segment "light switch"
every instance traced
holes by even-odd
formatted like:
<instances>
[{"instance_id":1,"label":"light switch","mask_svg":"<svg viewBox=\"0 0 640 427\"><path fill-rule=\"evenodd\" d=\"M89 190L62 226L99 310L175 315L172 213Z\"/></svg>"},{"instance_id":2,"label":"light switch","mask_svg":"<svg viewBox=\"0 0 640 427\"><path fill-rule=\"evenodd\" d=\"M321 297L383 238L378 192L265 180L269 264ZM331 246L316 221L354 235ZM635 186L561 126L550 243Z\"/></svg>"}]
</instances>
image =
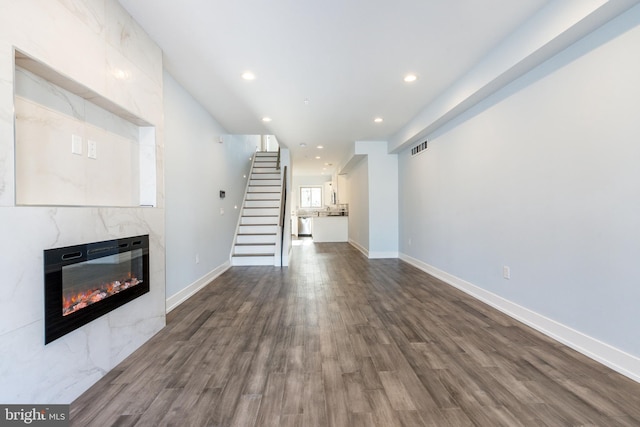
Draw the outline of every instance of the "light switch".
<instances>
[{"instance_id":1,"label":"light switch","mask_svg":"<svg viewBox=\"0 0 640 427\"><path fill-rule=\"evenodd\" d=\"M72 149L72 154L81 155L82 155L82 137L78 135L72 134L72 144L71 151Z\"/></svg>"},{"instance_id":2,"label":"light switch","mask_svg":"<svg viewBox=\"0 0 640 427\"><path fill-rule=\"evenodd\" d=\"M88 140L88 158L95 159L97 159L97 142L92 140Z\"/></svg>"}]
</instances>

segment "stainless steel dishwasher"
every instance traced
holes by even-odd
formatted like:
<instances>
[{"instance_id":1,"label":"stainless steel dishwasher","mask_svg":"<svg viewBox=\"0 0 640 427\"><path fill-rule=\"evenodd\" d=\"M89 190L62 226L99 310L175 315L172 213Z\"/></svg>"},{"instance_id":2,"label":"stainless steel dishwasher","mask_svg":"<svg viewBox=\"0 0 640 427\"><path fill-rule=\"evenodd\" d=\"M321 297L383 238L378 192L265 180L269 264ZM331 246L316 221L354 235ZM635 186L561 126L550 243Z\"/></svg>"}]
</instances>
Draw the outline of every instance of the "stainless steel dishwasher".
<instances>
[{"instance_id":1,"label":"stainless steel dishwasher","mask_svg":"<svg viewBox=\"0 0 640 427\"><path fill-rule=\"evenodd\" d=\"M311 236L311 218L309 217L298 217L298 236Z\"/></svg>"}]
</instances>

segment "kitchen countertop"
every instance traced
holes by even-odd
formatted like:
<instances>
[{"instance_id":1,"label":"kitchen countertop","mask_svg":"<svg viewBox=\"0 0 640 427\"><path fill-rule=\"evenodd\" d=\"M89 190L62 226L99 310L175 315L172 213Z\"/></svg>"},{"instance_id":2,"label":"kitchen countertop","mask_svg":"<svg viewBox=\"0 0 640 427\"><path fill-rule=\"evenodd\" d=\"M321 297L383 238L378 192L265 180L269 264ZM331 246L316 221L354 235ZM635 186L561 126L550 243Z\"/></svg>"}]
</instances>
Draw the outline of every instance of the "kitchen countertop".
<instances>
[{"instance_id":1,"label":"kitchen countertop","mask_svg":"<svg viewBox=\"0 0 640 427\"><path fill-rule=\"evenodd\" d=\"M348 216L348 211L342 210L320 210L316 211L297 211L296 216L301 218L316 217L339 216Z\"/></svg>"}]
</instances>

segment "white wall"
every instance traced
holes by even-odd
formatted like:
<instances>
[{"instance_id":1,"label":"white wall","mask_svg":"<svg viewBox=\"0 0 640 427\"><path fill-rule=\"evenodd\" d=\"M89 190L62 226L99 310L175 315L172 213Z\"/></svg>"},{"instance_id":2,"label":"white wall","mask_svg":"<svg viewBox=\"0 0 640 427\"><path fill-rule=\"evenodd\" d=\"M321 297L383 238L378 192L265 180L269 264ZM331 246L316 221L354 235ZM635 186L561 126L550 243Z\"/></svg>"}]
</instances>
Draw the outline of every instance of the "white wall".
<instances>
[{"instance_id":1,"label":"white wall","mask_svg":"<svg viewBox=\"0 0 640 427\"><path fill-rule=\"evenodd\" d=\"M638 310L640 266L640 90L640 55L640 7L635 7L490 97L429 137L429 150L411 159L409 149L400 154L400 232L402 257L476 287L499 304L516 304L533 322L547 322L551 332L600 359L639 380L640 376L640 315ZM511 267L511 280L503 279L503 266Z\"/></svg>"},{"instance_id":2,"label":"white wall","mask_svg":"<svg viewBox=\"0 0 640 427\"><path fill-rule=\"evenodd\" d=\"M348 232L349 242L355 246L368 256L370 239L369 232L369 174L368 159L364 157L352 167L346 177L346 184L349 197L349 217Z\"/></svg>"},{"instance_id":3,"label":"white wall","mask_svg":"<svg viewBox=\"0 0 640 427\"><path fill-rule=\"evenodd\" d=\"M388 154L386 141L357 141L356 146L356 153L367 153L368 170L369 216L369 258L396 258L398 254L398 158L396 154Z\"/></svg>"},{"instance_id":4,"label":"white wall","mask_svg":"<svg viewBox=\"0 0 640 427\"><path fill-rule=\"evenodd\" d=\"M164 77L164 91L166 163L166 207L167 295L169 309L181 301L194 290L211 280L211 276L229 267L229 257L251 164L250 159L260 141L260 136L239 136L225 135L226 131L165 70ZM223 200L219 197L220 189L227 193ZM223 143L218 142L222 135Z\"/></svg>"},{"instance_id":5,"label":"white wall","mask_svg":"<svg viewBox=\"0 0 640 427\"><path fill-rule=\"evenodd\" d=\"M349 158L344 167L340 169L349 199L349 238L351 243L358 248L370 258L398 258L398 155L388 153L388 144L384 141L356 141L354 145L354 154ZM366 231L362 228L366 226Z\"/></svg>"},{"instance_id":6,"label":"white wall","mask_svg":"<svg viewBox=\"0 0 640 427\"><path fill-rule=\"evenodd\" d=\"M162 54L160 50L120 6L116 0L74 1L3 0L0 16L0 237L0 360L0 403L69 403L162 328L165 323L165 294L163 176ZM157 174L156 179L158 208L145 208L37 206L23 207L15 205L14 122L14 47L27 54L156 127ZM43 250L58 247L131 236L150 234L150 292L69 334L45 346L43 332ZM89 184L78 182L80 190Z\"/></svg>"}]
</instances>

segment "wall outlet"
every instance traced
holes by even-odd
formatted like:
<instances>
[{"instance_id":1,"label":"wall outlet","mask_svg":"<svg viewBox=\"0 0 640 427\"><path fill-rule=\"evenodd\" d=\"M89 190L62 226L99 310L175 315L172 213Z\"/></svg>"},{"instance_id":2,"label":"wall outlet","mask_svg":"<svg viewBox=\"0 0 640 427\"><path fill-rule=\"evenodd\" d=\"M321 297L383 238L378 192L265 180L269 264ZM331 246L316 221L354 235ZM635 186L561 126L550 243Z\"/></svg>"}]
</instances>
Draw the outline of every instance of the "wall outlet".
<instances>
[{"instance_id":1,"label":"wall outlet","mask_svg":"<svg viewBox=\"0 0 640 427\"><path fill-rule=\"evenodd\" d=\"M224 215L224 208L220 208L220 215Z\"/></svg>"},{"instance_id":2,"label":"wall outlet","mask_svg":"<svg viewBox=\"0 0 640 427\"><path fill-rule=\"evenodd\" d=\"M506 279L510 279L510 267L508 266L503 266L503 278Z\"/></svg>"},{"instance_id":3,"label":"wall outlet","mask_svg":"<svg viewBox=\"0 0 640 427\"><path fill-rule=\"evenodd\" d=\"M97 142L93 140L88 140L87 157L93 159L97 159Z\"/></svg>"},{"instance_id":4,"label":"wall outlet","mask_svg":"<svg viewBox=\"0 0 640 427\"><path fill-rule=\"evenodd\" d=\"M198 252L195 256L195 263L198 264L199 264L200 260Z\"/></svg>"},{"instance_id":5,"label":"wall outlet","mask_svg":"<svg viewBox=\"0 0 640 427\"><path fill-rule=\"evenodd\" d=\"M411 246L412 244L412 238L408 238L408 245Z\"/></svg>"},{"instance_id":6,"label":"wall outlet","mask_svg":"<svg viewBox=\"0 0 640 427\"><path fill-rule=\"evenodd\" d=\"M82 155L82 137L78 135L73 134L72 137L72 154L81 155Z\"/></svg>"}]
</instances>

